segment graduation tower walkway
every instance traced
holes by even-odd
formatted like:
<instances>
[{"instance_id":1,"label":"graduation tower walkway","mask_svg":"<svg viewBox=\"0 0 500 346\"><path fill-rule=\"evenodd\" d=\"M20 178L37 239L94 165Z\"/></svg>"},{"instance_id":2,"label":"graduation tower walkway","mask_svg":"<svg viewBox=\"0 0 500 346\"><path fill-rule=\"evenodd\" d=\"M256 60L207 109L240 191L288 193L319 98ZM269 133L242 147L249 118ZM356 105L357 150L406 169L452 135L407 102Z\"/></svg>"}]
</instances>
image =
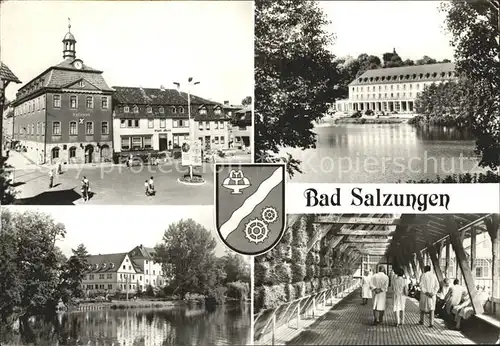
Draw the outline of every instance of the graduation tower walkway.
<instances>
[{"instance_id":1,"label":"graduation tower walkway","mask_svg":"<svg viewBox=\"0 0 500 346\"><path fill-rule=\"evenodd\" d=\"M350 258L345 264L355 270L353 275L330 288L272 308L262 309L254 316L254 344L271 345L328 345L465 344L491 344L497 341L500 329L499 315L500 253L500 233L499 214L399 215L386 214L356 215L314 215L315 235L308 244L308 249L319 241L328 254L334 253L326 262L333 268L336 250ZM361 269L375 271L379 265L385 265L390 272L392 266L404 269L407 276L418 280L425 265L430 265L441 283L445 277L450 279L459 278L463 286L467 288L475 315L463 323L461 330L456 330L450 323L436 317L433 329L428 327L428 316L425 325L419 325L418 302L412 298L407 298L405 324L397 328L393 310L392 289L389 288L384 322L380 325L373 325L372 302L362 306L359 288ZM478 281L476 268L477 260L477 239L481 235L491 237L490 261L490 281ZM289 216L289 226L301 216ZM476 282L487 282L482 288Z\"/></svg>"}]
</instances>

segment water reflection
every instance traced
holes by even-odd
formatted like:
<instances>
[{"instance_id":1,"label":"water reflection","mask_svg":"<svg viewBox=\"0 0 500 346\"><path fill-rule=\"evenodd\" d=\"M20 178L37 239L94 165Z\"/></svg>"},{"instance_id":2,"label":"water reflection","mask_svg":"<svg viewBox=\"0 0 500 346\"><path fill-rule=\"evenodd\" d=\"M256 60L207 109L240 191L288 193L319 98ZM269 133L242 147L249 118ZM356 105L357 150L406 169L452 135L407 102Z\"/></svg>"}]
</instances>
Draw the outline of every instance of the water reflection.
<instances>
[{"instance_id":1,"label":"water reflection","mask_svg":"<svg viewBox=\"0 0 500 346\"><path fill-rule=\"evenodd\" d=\"M318 136L316 149L305 150L285 148L282 152L289 152L295 157L303 161L302 168L305 174L299 174L294 177L293 182L391 182L426 179L435 179L437 175L443 176L452 174L484 172L477 166L478 160L474 151L475 144L472 136L468 131L450 127L436 126L417 127L406 124L376 124L354 125L345 124L331 127L322 127L315 129Z\"/></svg>"},{"instance_id":2,"label":"water reflection","mask_svg":"<svg viewBox=\"0 0 500 346\"><path fill-rule=\"evenodd\" d=\"M236 306L220 306L211 311L204 308L173 307L169 309L153 309L106 310L64 313L52 318L32 318L28 324L20 322L18 331L11 331L10 335L2 336L1 344L16 345L97 345L135 346L178 345L201 345L246 344L248 339L250 324L250 312L248 304Z\"/></svg>"}]
</instances>

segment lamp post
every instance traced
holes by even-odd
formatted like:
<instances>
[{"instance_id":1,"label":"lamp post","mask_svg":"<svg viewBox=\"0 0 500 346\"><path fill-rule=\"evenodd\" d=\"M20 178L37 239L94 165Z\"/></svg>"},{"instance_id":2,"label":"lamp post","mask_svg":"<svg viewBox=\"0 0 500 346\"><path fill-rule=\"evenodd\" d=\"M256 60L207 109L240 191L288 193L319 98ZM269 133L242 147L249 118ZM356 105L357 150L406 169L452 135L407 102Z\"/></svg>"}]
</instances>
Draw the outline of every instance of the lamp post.
<instances>
[{"instance_id":1,"label":"lamp post","mask_svg":"<svg viewBox=\"0 0 500 346\"><path fill-rule=\"evenodd\" d=\"M200 82L199 81L193 82L193 77L189 77L187 82L188 86L187 91L188 100L187 98L188 107L188 111L189 131L189 138L192 146L195 140L194 135L194 121L192 121L191 116L191 102L190 97L191 91L191 87L200 84ZM193 178L193 162L190 162L189 167L189 171L190 179L192 182ZM177 86L180 95L180 89L181 83L177 82L172 83Z\"/></svg>"}]
</instances>

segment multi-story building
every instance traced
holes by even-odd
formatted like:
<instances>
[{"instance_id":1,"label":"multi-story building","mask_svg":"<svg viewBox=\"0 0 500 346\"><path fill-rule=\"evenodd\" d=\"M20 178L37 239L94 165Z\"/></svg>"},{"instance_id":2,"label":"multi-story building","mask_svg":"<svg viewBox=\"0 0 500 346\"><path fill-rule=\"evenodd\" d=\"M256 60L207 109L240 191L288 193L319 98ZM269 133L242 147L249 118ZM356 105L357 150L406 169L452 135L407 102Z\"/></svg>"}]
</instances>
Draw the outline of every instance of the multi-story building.
<instances>
[{"instance_id":1,"label":"multi-story building","mask_svg":"<svg viewBox=\"0 0 500 346\"><path fill-rule=\"evenodd\" d=\"M103 72L92 68L76 57L76 39L69 30L63 40L63 61L57 65L48 68L19 89L14 102L14 138L26 149L26 153L39 163L51 162L76 163L104 161L112 157L112 141L113 135L111 97L113 91L107 84L102 75Z\"/></svg>"},{"instance_id":2,"label":"multi-story building","mask_svg":"<svg viewBox=\"0 0 500 346\"><path fill-rule=\"evenodd\" d=\"M364 111L369 110L390 113L415 113L415 101L420 93L428 86L434 83L440 83L450 81L456 79L455 66L453 63L438 63L440 64L418 65L368 70L349 84L349 100L340 100L336 102L336 110L342 112Z\"/></svg>"},{"instance_id":3,"label":"multi-story building","mask_svg":"<svg viewBox=\"0 0 500 346\"><path fill-rule=\"evenodd\" d=\"M144 247L141 245L131 250L129 253L124 253L91 255L87 259L89 265L88 270L85 274L82 282L83 288L87 293L100 294L120 292L125 293L127 292L132 293L139 291L145 291L150 284L153 287L164 287L166 284L166 280L163 275L161 265L153 261L154 249Z\"/></svg>"},{"instance_id":4,"label":"multi-story building","mask_svg":"<svg viewBox=\"0 0 500 346\"><path fill-rule=\"evenodd\" d=\"M251 136L253 135L252 116L252 110L250 106L248 106L240 110L235 111L234 115L231 121L231 140L233 148L245 148L250 147L251 143Z\"/></svg>"},{"instance_id":5,"label":"multi-story building","mask_svg":"<svg viewBox=\"0 0 500 346\"><path fill-rule=\"evenodd\" d=\"M188 95L175 89L131 87L113 87L115 91L113 99L114 105L113 115L115 152L126 153L137 151L166 151L182 145L191 136L188 106ZM194 136L201 139L206 143L213 144L218 146L227 143L227 134L224 138L227 120L222 114L222 109L221 105L191 94L190 98L191 108L191 119L195 121L193 132Z\"/></svg>"}]
</instances>

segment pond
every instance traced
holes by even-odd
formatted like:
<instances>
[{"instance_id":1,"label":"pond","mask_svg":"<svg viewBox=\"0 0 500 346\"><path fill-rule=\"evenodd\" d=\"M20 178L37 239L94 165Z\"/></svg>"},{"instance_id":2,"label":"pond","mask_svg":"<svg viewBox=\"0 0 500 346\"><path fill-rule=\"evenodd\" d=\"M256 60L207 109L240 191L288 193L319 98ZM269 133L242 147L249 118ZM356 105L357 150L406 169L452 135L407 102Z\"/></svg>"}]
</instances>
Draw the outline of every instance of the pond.
<instances>
[{"instance_id":1,"label":"pond","mask_svg":"<svg viewBox=\"0 0 500 346\"><path fill-rule=\"evenodd\" d=\"M18 329L5 334L0 339L0 345L98 345L133 346L180 345L228 345L247 344L250 332L250 305L234 305L218 306L211 310L201 307L181 307L177 306L166 309L149 309L107 310L61 313L50 320L39 318L31 318L29 329L20 324Z\"/></svg>"},{"instance_id":2,"label":"pond","mask_svg":"<svg viewBox=\"0 0 500 346\"><path fill-rule=\"evenodd\" d=\"M410 180L435 179L437 175L442 176L461 173L485 173L484 169L478 167L478 157L474 152L475 140L467 131L451 127L437 126L426 126L418 127L408 124L341 124L328 127L318 127L313 130L317 133L317 144L315 149L304 150L293 148L283 148L282 153L291 153L293 157L302 161L301 168L305 174L296 174L291 182L342 183L393 183Z\"/></svg>"}]
</instances>

